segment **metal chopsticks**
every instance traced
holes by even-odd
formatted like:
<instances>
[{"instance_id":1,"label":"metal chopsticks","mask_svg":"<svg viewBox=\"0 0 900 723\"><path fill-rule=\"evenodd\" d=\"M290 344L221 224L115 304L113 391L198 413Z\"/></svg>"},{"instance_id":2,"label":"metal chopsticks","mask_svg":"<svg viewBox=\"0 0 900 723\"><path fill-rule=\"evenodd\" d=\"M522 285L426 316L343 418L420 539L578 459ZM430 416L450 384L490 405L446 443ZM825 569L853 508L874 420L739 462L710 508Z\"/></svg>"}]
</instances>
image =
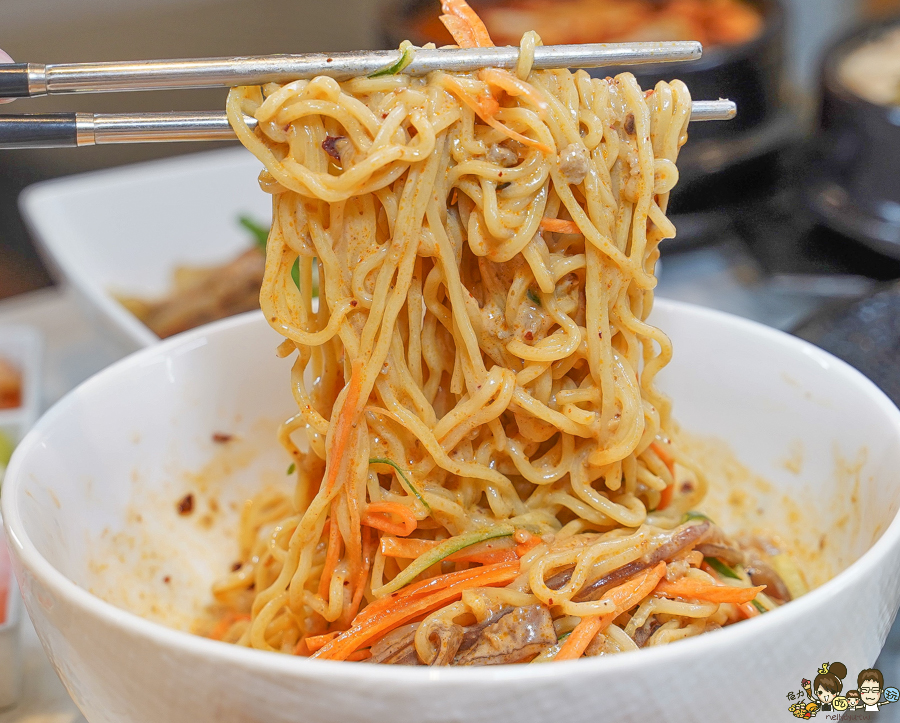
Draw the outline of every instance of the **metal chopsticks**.
<instances>
[{"instance_id":1,"label":"metal chopsticks","mask_svg":"<svg viewBox=\"0 0 900 723\"><path fill-rule=\"evenodd\" d=\"M282 55L246 57L41 65L28 63L0 65L0 98L24 98L50 94L110 92L249 85L286 81L325 75L341 80L368 75L397 63L403 57L400 50L322 54ZM34 115L0 115L0 149L49 148L121 143L229 140L235 137L224 112L169 112L165 113L121 114L59 113ZM696 60L702 56L702 45L697 42L645 42L641 43L541 46L534 48L534 69L585 68ZM464 72L486 67L514 68L519 59L519 47L417 49L402 73L418 76L437 70ZM735 104L727 100L693 102L692 121L729 120L737 114ZM256 119L246 118L248 125L255 128Z\"/></svg>"},{"instance_id":2,"label":"metal chopsticks","mask_svg":"<svg viewBox=\"0 0 900 723\"><path fill-rule=\"evenodd\" d=\"M0 65L0 97L17 98L63 93L89 93L251 85L326 75L341 80L367 75L396 63L401 57L400 50L324 53L226 58L188 59L41 65L28 63ZM594 44L540 46L534 49L534 69L583 68L686 61L701 58L703 46L697 42L639 42L623 44L604 43ZM519 47L417 49L404 73L417 76L436 70L464 72L486 67L513 68L519 59Z\"/></svg>"},{"instance_id":3,"label":"metal chopsticks","mask_svg":"<svg viewBox=\"0 0 900 723\"><path fill-rule=\"evenodd\" d=\"M224 112L166 112L162 113L118 114L62 113L34 115L0 115L0 149L48 148L145 142L164 142L232 140L236 137ZM736 105L730 100L694 101L692 105L692 121L731 120L736 114ZM245 116L245 122L253 129L256 125L256 119Z\"/></svg>"}]
</instances>

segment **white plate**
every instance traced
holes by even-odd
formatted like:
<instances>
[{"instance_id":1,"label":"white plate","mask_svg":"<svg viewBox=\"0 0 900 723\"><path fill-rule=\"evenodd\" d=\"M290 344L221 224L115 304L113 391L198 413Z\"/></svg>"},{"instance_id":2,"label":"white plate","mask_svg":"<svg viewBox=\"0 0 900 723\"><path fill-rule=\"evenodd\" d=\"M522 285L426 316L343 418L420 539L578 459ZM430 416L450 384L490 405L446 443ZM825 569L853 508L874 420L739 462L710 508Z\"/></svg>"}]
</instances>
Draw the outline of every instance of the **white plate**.
<instances>
[{"instance_id":1,"label":"white plate","mask_svg":"<svg viewBox=\"0 0 900 723\"><path fill-rule=\"evenodd\" d=\"M171 287L173 270L180 265L212 265L228 261L252 244L248 232L238 224L238 217L246 214L267 225L271 217L271 198L257 187L260 162L243 148L229 148L52 180L29 187L20 196L20 209L55 273L73 285L114 332L134 349L158 342L158 337L120 304L113 294L153 297L163 295Z\"/></svg>"}]
</instances>

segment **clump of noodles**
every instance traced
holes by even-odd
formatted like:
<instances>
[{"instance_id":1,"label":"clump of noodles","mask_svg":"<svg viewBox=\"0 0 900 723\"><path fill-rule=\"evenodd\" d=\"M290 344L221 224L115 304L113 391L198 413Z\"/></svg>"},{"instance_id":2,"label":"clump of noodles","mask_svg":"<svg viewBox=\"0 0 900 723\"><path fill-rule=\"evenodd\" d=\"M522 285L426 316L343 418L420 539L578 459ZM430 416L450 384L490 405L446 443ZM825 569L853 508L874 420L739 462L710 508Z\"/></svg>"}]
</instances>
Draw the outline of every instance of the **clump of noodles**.
<instances>
[{"instance_id":1,"label":"clump of noodles","mask_svg":"<svg viewBox=\"0 0 900 723\"><path fill-rule=\"evenodd\" d=\"M273 196L273 218L260 303L268 321L285 339L279 354L295 356L290 384L299 411L281 427L280 439L295 459L297 480L293 495L270 492L248 503L242 522L239 566L213 590L220 605L213 636L255 648L360 660L383 635L395 600L417 601L394 621L421 621L413 637L420 660L439 659L438 628L491 620L498 610L542 605L552 616L553 634L530 652L550 656L581 618L614 614L614 602L584 594L585 585L633 565L636 572L664 560L661 550L697 522L681 519L704 496L704 477L674 444L670 402L655 386L655 377L673 356L669 338L649 323L659 242L676 234L665 213L679 149L686 140L692 100L683 82L662 83L645 93L630 73L598 80L581 71L530 69L537 35L527 34L515 72L392 74L339 82L327 77L231 90L227 113L242 143L262 161L261 186ZM602 638L605 653L634 648L634 634L650 619L663 621L654 638L661 643L724 624L734 612L712 603L648 596L631 618L619 617ZM444 574L447 594L415 592L417 583ZM695 561L681 564L680 574L711 580ZM465 559L460 551L472 539L478 552ZM243 123L244 113L259 120L254 132Z\"/></svg>"}]
</instances>

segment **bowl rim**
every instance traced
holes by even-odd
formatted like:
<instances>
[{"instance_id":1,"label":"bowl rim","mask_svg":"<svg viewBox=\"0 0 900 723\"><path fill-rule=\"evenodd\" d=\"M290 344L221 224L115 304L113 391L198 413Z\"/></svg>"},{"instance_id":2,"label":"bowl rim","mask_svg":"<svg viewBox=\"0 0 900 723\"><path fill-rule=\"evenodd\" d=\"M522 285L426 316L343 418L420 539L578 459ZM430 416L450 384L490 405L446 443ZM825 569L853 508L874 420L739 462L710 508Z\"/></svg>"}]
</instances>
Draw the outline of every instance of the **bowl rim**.
<instances>
[{"instance_id":1,"label":"bowl rim","mask_svg":"<svg viewBox=\"0 0 900 723\"><path fill-rule=\"evenodd\" d=\"M825 608L828 602L870 575L878 576L878 566L891 551L900 548L900 510L878 538L857 560L822 585L784 607L721 630L684 640L677 644L643 649L636 655L601 656L549 666L511 665L466 668L450 667L435 670L429 667L357 665L341 661L317 660L251 649L208 639L162 625L115 606L88 592L64 575L39 553L26 531L18 503L24 459L42 446L44 432L67 414L75 399L87 396L107 382L144 365L148 361L206 344L208 338L250 325L265 323L261 312L253 311L199 327L134 353L93 376L62 398L41 418L19 445L9 466L0 505L10 548L24 569L37 578L63 602L129 636L140 638L147 644L174 648L184 655L201 656L212 662L275 675L307 679L333 679L336 674L349 681L371 681L399 685L487 685L500 681L529 681L564 675L594 676L668 665L680 658L707 656L715 651L736 650L744 643L774 627L793 625L817 610ZM673 300L656 299L656 307L703 322L724 323L771 342L793 349L827 369L832 368L870 397L893 422L895 435L900 443L900 410L874 383L850 365L810 343L762 324L723 312Z\"/></svg>"}]
</instances>

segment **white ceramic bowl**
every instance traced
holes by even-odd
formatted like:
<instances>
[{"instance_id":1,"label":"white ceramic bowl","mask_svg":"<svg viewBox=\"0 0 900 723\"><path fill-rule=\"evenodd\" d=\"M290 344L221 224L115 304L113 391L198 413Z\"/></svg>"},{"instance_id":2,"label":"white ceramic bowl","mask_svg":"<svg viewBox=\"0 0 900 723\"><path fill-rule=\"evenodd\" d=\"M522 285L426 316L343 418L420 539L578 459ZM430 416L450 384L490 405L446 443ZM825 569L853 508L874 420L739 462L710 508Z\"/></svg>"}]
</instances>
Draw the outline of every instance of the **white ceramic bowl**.
<instances>
[{"instance_id":1,"label":"white ceramic bowl","mask_svg":"<svg viewBox=\"0 0 900 723\"><path fill-rule=\"evenodd\" d=\"M677 415L687 429L724 437L740 458L771 480L752 509L775 527L785 518L784 494L798 502L793 531L816 542L806 557L827 557L841 572L816 590L778 610L722 630L660 648L559 664L431 669L314 661L243 649L199 638L149 621L98 599L87 590L96 588L134 610L156 595L146 614L156 618L197 603L215 573L224 569L236 543L227 541L228 520L212 520L205 532L200 519L177 517L174 501L187 489L216 496L225 506L261 480L284 484L285 455L267 435L257 456L237 447L226 460L208 437L214 430L235 433L245 445L260 430L291 411L287 361L275 358L276 337L259 314L244 315L187 333L129 357L86 382L47 413L21 445L9 469L1 505L25 602L44 646L75 701L92 723L223 721L421 723L455 721L468 723L570 721L751 721L789 719L787 695L824 662L842 660L852 676L875 661L900 602L900 523L895 518L900 502L900 412L875 386L847 365L802 341L738 318L690 306L659 302L653 319L673 337L677 356L660 381L675 398ZM800 449L803 465L784 463Z\"/></svg>"},{"instance_id":2,"label":"white ceramic bowl","mask_svg":"<svg viewBox=\"0 0 900 723\"><path fill-rule=\"evenodd\" d=\"M134 350L158 342L160 338L121 305L115 295L159 297L171 289L173 271L181 265L215 265L229 261L252 244L248 232L236 223L240 215L248 215L264 224L271 218L271 197L260 190L256 179L262 164L242 147L204 152L50 180L28 187L18 199L23 214L55 274L73 286L109 332Z\"/></svg>"}]
</instances>

